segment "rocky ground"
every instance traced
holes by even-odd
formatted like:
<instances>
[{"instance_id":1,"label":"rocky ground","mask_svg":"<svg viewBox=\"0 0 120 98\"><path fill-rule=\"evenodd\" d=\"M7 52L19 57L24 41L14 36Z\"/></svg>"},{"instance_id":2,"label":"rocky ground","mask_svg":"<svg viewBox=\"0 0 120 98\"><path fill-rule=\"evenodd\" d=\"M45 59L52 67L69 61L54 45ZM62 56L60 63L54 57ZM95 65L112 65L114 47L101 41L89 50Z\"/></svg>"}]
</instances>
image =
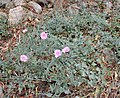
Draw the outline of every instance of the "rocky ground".
<instances>
[{"instance_id":1,"label":"rocky ground","mask_svg":"<svg viewBox=\"0 0 120 98\"><path fill-rule=\"evenodd\" d=\"M8 21L10 25L14 25L17 24L26 19L29 17L37 16L37 15L41 13L43 9L42 10L41 4L40 6L37 2L33 1L18 0L12 0L14 1L8 0L3 0L2 4L3 3L2 5L1 3L1 8L4 10L5 7L5 11L1 11L0 15L6 17L4 18L8 18ZM39 2L42 4L45 2Z\"/></svg>"}]
</instances>

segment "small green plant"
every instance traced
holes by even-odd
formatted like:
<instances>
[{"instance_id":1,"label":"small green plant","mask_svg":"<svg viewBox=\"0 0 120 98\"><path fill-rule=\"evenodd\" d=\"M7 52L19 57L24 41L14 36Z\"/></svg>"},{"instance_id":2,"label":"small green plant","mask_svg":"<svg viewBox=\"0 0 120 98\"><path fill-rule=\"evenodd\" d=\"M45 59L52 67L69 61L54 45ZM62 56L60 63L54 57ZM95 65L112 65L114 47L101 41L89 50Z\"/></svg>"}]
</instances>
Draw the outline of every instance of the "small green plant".
<instances>
[{"instance_id":1,"label":"small green plant","mask_svg":"<svg viewBox=\"0 0 120 98\"><path fill-rule=\"evenodd\" d=\"M117 64L120 62L119 60L120 46L119 39L117 36L118 32L113 30L115 30L116 29L111 29L109 24L107 23L103 14L100 15L96 14L91 14L87 12L83 12L73 17L70 17L57 14L53 18L49 18L44 22L43 26L39 25L35 28L27 28L28 30L25 35L21 33L21 39L14 48L13 50L9 50L7 54L6 53L7 60L4 64L3 61L0 65L3 71L1 71L1 72L5 78L0 80L4 81L11 79L16 85L17 83L19 87L18 91L20 92L27 86L28 88L35 89L35 85L31 85L32 81L37 80L47 81L49 84L50 88L51 89L44 93L48 95L53 98L59 97L59 95L67 90L69 90L69 86L78 86L82 84L82 83L86 83L90 85L91 86L95 86L99 84L102 88L106 83L107 81L105 78L106 72L110 72L110 68L105 67L104 53L103 50L106 48L115 53L113 58L115 62L113 63ZM6 94L9 95L13 90L12 81L10 85L9 83L9 92ZM106 31L106 28L116 32L115 34L112 32ZM67 47L67 52L63 52L65 48L63 47ZM45 32L41 32L40 27L41 29L42 27ZM24 85L20 84L24 81L26 81ZM115 52L112 50L115 46ZM108 63L106 64L109 64L109 60ZM16 81L13 80L15 79Z\"/></svg>"}]
</instances>

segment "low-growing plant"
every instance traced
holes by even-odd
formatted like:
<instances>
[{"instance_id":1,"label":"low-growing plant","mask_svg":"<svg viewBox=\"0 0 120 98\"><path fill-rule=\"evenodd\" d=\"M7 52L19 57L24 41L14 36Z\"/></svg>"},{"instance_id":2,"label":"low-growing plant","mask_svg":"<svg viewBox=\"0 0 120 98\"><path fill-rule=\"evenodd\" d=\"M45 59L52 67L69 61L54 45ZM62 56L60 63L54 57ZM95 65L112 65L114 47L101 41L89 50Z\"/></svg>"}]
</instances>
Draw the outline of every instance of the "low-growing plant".
<instances>
[{"instance_id":1,"label":"low-growing plant","mask_svg":"<svg viewBox=\"0 0 120 98\"><path fill-rule=\"evenodd\" d=\"M5 78L0 80L3 81L11 79L15 83L19 85L19 92L21 92L25 86L27 86L32 89L34 89L35 85L30 84L35 80L39 80L46 81L50 83L50 90L49 90L44 94L48 95L53 98L59 97L59 95L67 90L69 90L69 86L78 86L82 84L82 83L86 83L90 85L91 86L95 86L99 84L100 86L104 86L106 82L105 76L107 71L108 73L110 69L105 66L106 62L102 59L106 57L104 57L104 53L102 51L106 48L110 49L112 52L112 48L115 46L116 51L114 55L116 57L112 58L115 60L116 64L119 63L119 51L120 45L117 36L112 36L110 32L105 31L106 28L109 28L109 24L106 22L105 18L96 14L84 13L75 16L69 19L69 17L60 15L57 15L52 18L53 19L49 18L45 21L43 26L39 25L35 28L27 28L28 30L25 35L23 34L20 35L21 40L17 44L14 48L14 49L9 50L7 54L6 53L7 61L4 63L1 61L0 67L2 68L1 74L2 73ZM13 84L9 84L9 90L8 94L13 91ZM68 52L64 52L61 50L65 47L68 47L66 51ZM44 33L40 31L41 26L43 29ZM24 82L22 81L26 81L24 85L20 83ZM43 92L38 92L41 93Z\"/></svg>"}]
</instances>

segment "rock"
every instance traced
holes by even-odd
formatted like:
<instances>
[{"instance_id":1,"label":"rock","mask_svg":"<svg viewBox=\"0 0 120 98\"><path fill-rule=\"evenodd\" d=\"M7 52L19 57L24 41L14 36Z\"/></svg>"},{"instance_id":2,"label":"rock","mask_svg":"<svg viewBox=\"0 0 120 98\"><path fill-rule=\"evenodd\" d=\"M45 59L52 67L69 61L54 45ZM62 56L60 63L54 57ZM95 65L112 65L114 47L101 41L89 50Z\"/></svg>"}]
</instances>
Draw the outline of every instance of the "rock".
<instances>
[{"instance_id":1,"label":"rock","mask_svg":"<svg viewBox=\"0 0 120 98\"><path fill-rule=\"evenodd\" d=\"M56 11L60 10L58 11L62 11L63 7L63 4L64 0L54 0L55 1L54 4L54 10ZM52 1L52 0L51 0L51 1Z\"/></svg>"},{"instance_id":2,"label":"rock","mask_svg":"<svg viewBox=\"0 0 120 98\"><path fill-rule=\"evenodd\" d=\"M98 5L97 3L93 1L89 1L88 4L88 5L93 6L94 6L94 7Z\"/></svg>"},{"instance_id":3,"label":"rock","mask_svg":"<svg viewBox=\"0 0 120 98\"><path fill-rule=\"evenodd\" d=\"M10 0L0 0L0 3L5 4L10 3L12 1Z\"/></svg>"},{"instance_id":4,"label":"rock","mask_svg":"<svg viewBox=\"0 0 120 98\"><path fill-rule=\"evenodd\" d=\"M23 7L19 6L17 7L16 7L12 9L9 10L9 20L8 18L9 24L13 24L13 25L17 24L22 20L25 15L25 13L23 9Z\"/></svg>"},{"instance_id":5,"label":"rock","mask_svg":"<svg viewBox=\"0 0 120 98\"><path fill-rule=\"evenodd\" d=\"M11 0L0 0L0 8L4 8L11 3Z\"/></svg>"},{"instance_id":6,"label":"rock","mask_svg":"<svg viewBox=\"0 0 120 98\"><path fill-rule=\"evenodd\" d=\"M36 13L41 13L42 11L42 7L37 3L33 1L31 1L27 4L34 9Z\"/></svg>"},{"instance_id":7,"label":"rock","mask_svg":"<svg viewBox=\"0 0 120 98\"><path fill-rule=\"evenodd\" d=\"M24 3L24 0L14 0L14 2L15 6L24 5L25 1Z\"/></svg>"},{"instance_id":8,"label":"rock","mask_svg":"<svg viewBox=\"0 0 120 98\"><path fill-rule=\"evenodd\" d=\"M35 0L35 2L36 2L42 7L44 7L45 4L47 4L47 1L45 0Z\"/></svg>"},{"instance_id":9,"label":"rock","mask_svg":"<svg viewBox=\"0 0 120 98\"><path fill-rule=\"evenodd\" d=\"M15 7L14 2L10 2L6 4L6 8L10 8L8 9L13 8Z\"/></svg>"},{"instance_id":10,"label":"rock","mask_svg":"<svg viewBox=\"0 0 120 98\"><path fill-rule=\"evenodd\" d=\"M75 98L81 98L79 96L75 96Z\"/></svg>"}]
</instances>

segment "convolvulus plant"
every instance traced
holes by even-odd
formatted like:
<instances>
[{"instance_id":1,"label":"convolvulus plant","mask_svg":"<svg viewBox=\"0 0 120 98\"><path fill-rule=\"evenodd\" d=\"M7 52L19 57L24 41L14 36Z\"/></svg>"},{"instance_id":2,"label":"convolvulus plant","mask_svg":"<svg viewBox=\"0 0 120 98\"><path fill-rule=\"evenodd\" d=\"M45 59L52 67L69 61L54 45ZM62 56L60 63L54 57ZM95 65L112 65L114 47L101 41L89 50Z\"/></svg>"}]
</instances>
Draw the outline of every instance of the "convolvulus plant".
<instances>
[{"instance_id":1,"label":"convolvulus plant","mask_svg":"<svg viewBox=\"0 0 120 98\"><path fill-rule=\"evenodd\" d=\"M113 58L114 59L116 64L119 63L119 41L116 35L112 34L115 36L110 35L111 33L106 31L106 28L109 28L109 24L106 22L105 18L96 14L92 14L83 12L83 13L77 15L69 19L69 17L60 15L57 15L52 18L53 19L49 18L45 21L43 26L39 25L35 28L27 28L28 30L25 35L21 33L21 39L14 48L13 50L9 50L7 54L6 55L7 59L6 63L2 64L1 66L2 70L1 72L5 78L3 78L7 80L12 79L14 80L16 77L16 83L19 84L19 91L23 91L22 90L26 85L33 90L35 85L31 85L31 82L35 80L39 80L46 81L50 83L50 88L51 89L46 92L44 92L45 95L49 94L50 97L59 97L59 95L67 90L69 90L69 86L78 86L82 84L82 83L86 83L90 85L91 86L95 86L99 84L99 85L104 86L106 82L105 76L107 71L108 73L110 69L105 66L114 63L109 63L109 59L106 59L106 55L104 52L105 49L112 51L112 49L115 45L115 51L116 51ZM10 90L9 88L8 96L11 91L12 87L13 84L9 84ZM24 81L31 81L29 82L24 82L27 84L22 85L21 82ZM40 30L40 28L43 28L43 31ZM111 54L110 57L112 56ZM43 92L38 92L41 93Z\"/></svg>"}]
</instances>

